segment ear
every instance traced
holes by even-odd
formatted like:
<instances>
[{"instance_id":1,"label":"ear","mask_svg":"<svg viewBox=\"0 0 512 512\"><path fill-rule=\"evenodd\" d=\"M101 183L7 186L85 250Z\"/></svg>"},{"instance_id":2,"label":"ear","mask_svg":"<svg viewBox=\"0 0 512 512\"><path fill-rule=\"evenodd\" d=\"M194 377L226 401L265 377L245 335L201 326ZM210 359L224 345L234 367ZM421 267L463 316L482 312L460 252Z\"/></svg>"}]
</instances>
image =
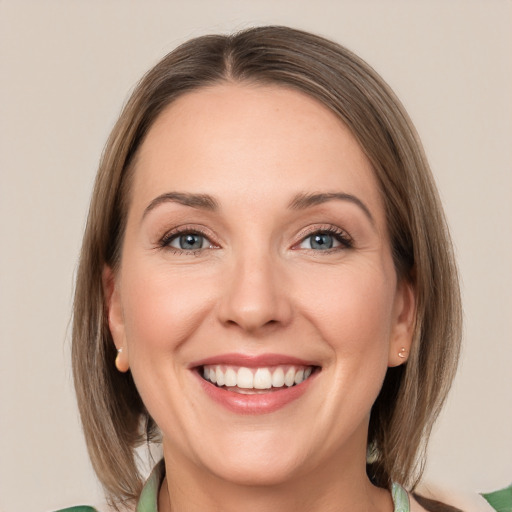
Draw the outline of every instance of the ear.
<instances>
[{"instance_id":1,"label":"ear","mask_svg":"<svg viewBox=\"0 0 512 512\"><path fill-rule=\"evenodd\" d=\"M120 296L119 286L116 280L114 272L109 266L105 266L102 273L102 282L109 327L111 335L117 350L117 355L115 363L118 370L123 373L129 370L128 351L126 341L124 319Z\"/></svg>"},{"instance_id":2,"label":"ear","mask_svg":"<svg viewBox=\"0 0 512 512\"><path fill-rule=\"evenodd\" d=\"M394 317L390 341L388 359L388 367L398 366L406 362L409 356L411 348L414 331L416 312L416 303L414 290L414 286L408 279L402 279L398 282L394 304Z\"/></svg>"}]
</instances>

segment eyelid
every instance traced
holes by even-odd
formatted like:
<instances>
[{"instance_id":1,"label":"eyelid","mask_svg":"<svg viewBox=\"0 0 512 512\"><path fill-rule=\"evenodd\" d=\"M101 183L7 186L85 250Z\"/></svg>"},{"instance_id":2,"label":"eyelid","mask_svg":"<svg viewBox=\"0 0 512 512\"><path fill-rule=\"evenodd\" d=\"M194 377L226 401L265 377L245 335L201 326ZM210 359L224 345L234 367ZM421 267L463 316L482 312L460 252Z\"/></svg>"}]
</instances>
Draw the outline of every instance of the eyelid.
<instances>
[{"instance_id":1,"label":"eyelid","mask_svg":"<svg viewBox=\"0 0 512 512\"><path fill-rule=\"evenodd\" d=\"M222 246L216 241L216 237L210 230L203 226L195 224L186 224L178 226L166 231L157 241L156 248L172 250L177 253L196 253L210 249L217 249ZM295 250L300 249L299 245L305 241L308 237L318 233L329 234L335 237L341 245L324 251L326 252L347 249L353 247L353 239L346 230L331 224L319 224L315 225L311 225L303 229L297 234L296 239L291 248ZM188 233L200 235L206 238L211 245L206 248L196 249L188 251L170 246L170 242L178 237ZM304 249L313 251L320 252L313 249Z\"/></svg>"},{"instance_id":2,"label":"eyelid","mask_svg":"<svg viewBox=\"0 0 512 512\"><path fill-rule=\"evenodd\" d=\"M157 243L157 247L163 249L170 249L177 253L195 253L209 249L215 249L220 247L220 245L214 241L214 234L203 226L191 224L185 224L173 228L165 232L164 235L159 238ZM170 246L170 242L178 237L189 233L202 236L207 239L210 244L209 248L197 249L189 251Z\"/></svg>"},{"instance_id":3,"label":"eyelid","mask_svg":"<svg viewBox=\"0 0 512 512\"><path fill-rule=\"evenodd\" d=\"M315 234L320 233L334 235L341 245L342 246L326 250L324 252L339 250L353 247L354 240L347 231L332 224L319 224L315 225L309 226L301 231L297 236L298 240L293 244L292 249L299 249L299 245L305 241L309 237ZM304 250L310 250L309 248Z\"/></svg>"}]
</instances>

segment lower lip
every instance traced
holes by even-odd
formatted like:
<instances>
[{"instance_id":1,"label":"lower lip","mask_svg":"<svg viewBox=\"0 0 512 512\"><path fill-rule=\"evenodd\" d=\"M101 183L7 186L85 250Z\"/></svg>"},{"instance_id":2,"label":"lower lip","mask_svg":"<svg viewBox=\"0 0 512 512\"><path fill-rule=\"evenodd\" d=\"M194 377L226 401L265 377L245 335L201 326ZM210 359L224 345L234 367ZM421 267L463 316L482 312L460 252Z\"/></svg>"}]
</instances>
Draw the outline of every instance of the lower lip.
<instances>
[{"instance_id":1,"label":"lower lip","mask_svg":"<svg viewBox=\"0 0 512 512\"><path fill-rule=\"evenodd\" d=\"M304 395L313 380L316 378L317 372L315 372L307 379L301 383L288 388L288 387L279 388L279 390L255 394L244 394L233 392L223 388L218 387L201 377L198 371L194 371L203 389L209 397L232 412L239 414L253 415L270 413L279 410Z\"/></svg>"}]
</instances>

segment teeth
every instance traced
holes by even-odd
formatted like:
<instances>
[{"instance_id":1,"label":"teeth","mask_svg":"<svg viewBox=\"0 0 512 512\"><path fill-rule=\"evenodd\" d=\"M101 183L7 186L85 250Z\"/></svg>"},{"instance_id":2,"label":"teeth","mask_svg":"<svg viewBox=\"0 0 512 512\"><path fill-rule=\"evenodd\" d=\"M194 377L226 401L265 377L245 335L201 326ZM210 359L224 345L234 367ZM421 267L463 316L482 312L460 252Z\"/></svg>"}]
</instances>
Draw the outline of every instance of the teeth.
<instances>
[{"instance_id":1,"label":"teeth","mask_svg":"<svg viewBox=\"0 0 512 512\"><path fill-rule=\"evenodd\" d=\"M248 389L253 388L254 377L251 371L248 368L240 367L237 373L237 386L244 389Z\"/></svg>"},{"instance_id":2,"label":"teeth","mask_svg":"<svg viewBox=\"0 0 512 512\"><path fill-rule=\"evenodd\" d=\"M269 369L265 368L258 368L254 376L254 380L253 387L256 389L270 389L272 386L272 376Z\"/></svg>"},{"instance_id":3,"label":"teeth","mask_svg":"<svg viewBox=\"0 0 512 512\"><path fill-rule=\"evenodd\" d=\"M208 365L203 367L203 377L207 380L215 384L219 387L237 388L247 390L264 390L273 388L290 387L294 385L298 385L311 376L314 367L279 366L270 368L266 367L258 368L236 367L229 367L225 365Z\"/></svg>"},{"instance_id":4,"label":"teeth","mask_svg":"<svg viewBox=\"0 0 512 512\"><path fill-rule=\"evenodd\" d=\"M295 374L295 378L294 380L295 384L300 384L304 379L304 370L300 370Z\"/></svg>"},{"instance_id":5,"label":"teeth","mask_svg":"<svg viewBox=\"0 0 512 512\"><path fill-rule=\"evenodd\" d=\"M216 384L219 386L223 386L225 382L225 378L224 374L220 368L221 367L217 367L215 372L216 376Z\"/></svg>"},{"instance_id":6,"label":"teeth","mask_svg":"<svg viewBox=\"0 0 512 512\"><path fill-rule=\"evenodd\" d=\"M287 387L291 387L294 383L295 379L295 370L292 366L291 368L289 368L285 375L285 384Z\"/></svg>"},{"instance_id":7,"label":"teeth","mask_svg":"<svg viewBox=\"0 0 512 512\"><path fill-rule=\"evenodd\" d=\"M282 368L278 368L273 372L272 377L272 387L283 387L284 385L285 379L284 372Z\"/></svg>"},{"instance_id":8,"label":"teeth","mask_svg":"<svg viewBox=\"0 0 512 512\"><path fill-rule=\"evenodd\" d=\"M228 368L225 373L225 380L224 382L225 386L230 387L236 387L237 385L237 374L232 368Z\"/></svg>"}]
</instances>

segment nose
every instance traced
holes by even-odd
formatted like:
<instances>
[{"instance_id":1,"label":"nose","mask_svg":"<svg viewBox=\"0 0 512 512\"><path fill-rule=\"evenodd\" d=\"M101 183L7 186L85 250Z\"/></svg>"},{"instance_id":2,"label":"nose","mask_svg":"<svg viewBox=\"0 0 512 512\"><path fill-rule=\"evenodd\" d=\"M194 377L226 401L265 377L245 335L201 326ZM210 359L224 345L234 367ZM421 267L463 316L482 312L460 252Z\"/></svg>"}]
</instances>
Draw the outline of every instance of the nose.
<instances>
[{"instance_id":1,"label":"nose","mask_svg":"<svg viewBox=\"0 0 512 512\"><path fill-rule=\"evenodd\" d=\"M222 297L218 307L220 321L226 325L237 326L247 332L255 333L259 331L274 327L287 325L290 321L292 316L292 306L286 285L283 267L274 262L268 254L253 254L235 259L226 275L222 288Z\"/></svg>"}]
</instances>

